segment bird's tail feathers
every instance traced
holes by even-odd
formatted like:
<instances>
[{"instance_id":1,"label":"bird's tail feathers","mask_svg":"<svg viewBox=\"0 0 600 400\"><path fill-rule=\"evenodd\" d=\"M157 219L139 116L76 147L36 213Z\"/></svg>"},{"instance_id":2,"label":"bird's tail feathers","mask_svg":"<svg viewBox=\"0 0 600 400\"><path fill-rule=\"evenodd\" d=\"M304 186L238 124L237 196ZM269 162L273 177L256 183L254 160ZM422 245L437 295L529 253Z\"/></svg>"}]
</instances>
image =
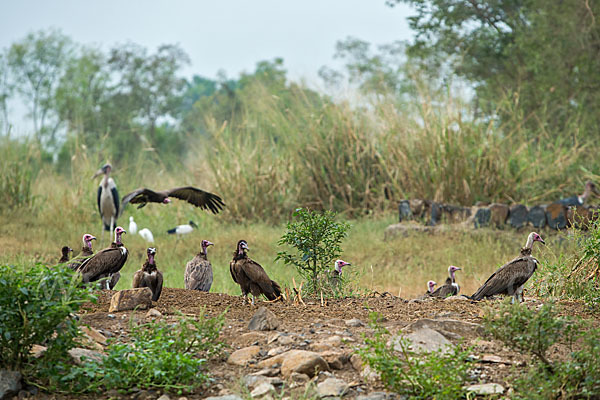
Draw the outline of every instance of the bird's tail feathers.
<instances>
[{"instance_id":1,"label":"bird's tail feathers","mask_svg":"<svg viewBox=\"0 0 600 400\"><path fill-rule=\"evenodd\" d=\"M176 232L176 228L171 228L173 229L170 229L166 232L169 234L175 234Z\"/></svg>"}]
</instances>

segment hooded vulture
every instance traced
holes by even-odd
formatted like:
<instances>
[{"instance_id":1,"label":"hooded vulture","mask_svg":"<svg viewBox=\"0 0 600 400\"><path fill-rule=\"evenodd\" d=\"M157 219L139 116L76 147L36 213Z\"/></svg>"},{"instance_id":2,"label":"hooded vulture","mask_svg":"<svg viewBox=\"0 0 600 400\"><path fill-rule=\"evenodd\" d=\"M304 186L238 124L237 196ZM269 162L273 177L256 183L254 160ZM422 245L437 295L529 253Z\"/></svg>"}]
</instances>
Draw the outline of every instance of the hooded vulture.
<instances>
[{"instance_id":1,"label":"hooded vulture","mask_svg":"<svg viewBox=\"0 0 600 400\"><path fill-rule=\"evenodd\" d=\"M207 248L214 244L207 240L202 240L201 244L202 250L191 260L187 263L184 275L185 288L189 290L197 290L207 292L209 292L213 281L213 273L211 264L207 257Z\"/></svg>"},{"instance_id":2,"label":"hooded vulture","mask_svg":"<svg viewBox=\"0 0 600 400\"><path fill-rule=\"evenodd\" d=\"M568 198L561 199L557 202L566 206L582 206L592 193L600 197L600 191L596 187L594 183L588 180L585 185L584 192L580 195L573 196Z\"/></svg>"},{"instance_id":3,"label":"hooded vulture","mask_svg":"<svg viewBox=\"0 0 600 400\"><path fill-rule=\"evenodd\" d=\"M73 248L72 250L69 246L63 246L61 250L62 254L62 255L58 262L59 264L63 264L69 261L70 257L70 253L73 252Z\"/></svg>"},{"instance_id":4,"label":"hooded vulture","mask_svg":"<svg viewBox=\"0 0 600 400\"><path fill-rule=\"evenodd\" d=\"M172 197L184 200L195 206L205 210L209 210L216 215L225 205L222 200L218 195L207 192L197 188L188 186L189 187L181 187L157 192L146 188L140 188L124 196L121 205L121 213L128 203L135 204L139 204L138 208L142 208L149 202L168 204L172 201L169 197Z\"/></svg>"},{"instance_id":5,"label":"hooded vulture","mask_svg":"<svg viewBox=\"0 0 600 400\"><path fill-rule=\"evenodd\" d=\"M448 269L449 276L446 280L444 285L439 287L439 288L431 293L431 296L436 297L444 298L458 294L460 289L459 285L455 282L455 272L462 269L461 268L451 265Z\"/></svg>"},{"instance_id":6,"label":"hooded vulture","mask_svg":"<svg viewBox=\"0 0 600 400\"><path fill-rule=\"evenodd\" d=\"M68 266L72 269L76 271L80 267L83 262L94 254L92 248L92 240L96 240L96 237L90 234L84 234L82 238L83 245L82 250L78 256L71 260L71 262Z\"/></svg>"},{"instance_id":7,"label":"hooded vulture","mask_svg":"<svg viewBox=\"0 0 600 400\"><path fill-rule=\"evenodd\" d=\"M518 301L523 302L523 286L536 270L539 261L530 255L534 241L538 241L545 245L544 241L536 232L531 232L528 237L525 247L521 249L520 256L507 263L501 267L489 277L485 283L471 296L472 300L478 300L499 294L505 294L514 296L512 302Z\"/></svg>"},{"instance_id":8,"label":"hooded vulture","mask_svg":"<svg viewBox=\"0 0 600 400\"><path fill-rule=\"evenodd\" d=\"M147 287L151 289L152 293L152 300L157 302L162 292L163 280L163 275L157 268L155 261L156 249L150 246L147 250L147 261L143 264L142 268L135 273L133 278L132 287L137 288Z\"/></svg>"},{"instance_id":9,"label":"hooded vulture","mask_svg":"<svg viewBox=\"0 0 600 400\"><path fill-rule=\"evenodd\" d=\"M427 289L426 295L430 295L434 292L434 288L437 283L435 281L431 280L427 282L428 291Z\"/></svg>"},{"instance_id":10,"label":"hooded vulture","mask_svg":"<svg viewBox=\"0 0 600 400\"><path fill-rule=\"evenodd\" d=\"M233 259L230 263L230 272L233 279L240 286L245 303L247 300L248 293L252 293L253 297L251 305L255 305L255 298L263 294L271 301L277 300L281 295L281 288L277 283L269 278L262 266L248 257L246 252L249 250L246 240L240 240L237 245L237 248L233 255Z\"/></svg>"},{"instance_id":11,"label":"hooded vulture","mask_svg":"<svg viewBox=\"0 0 600 400\"><path fill-rule=\"evenodd\" d=\"M122 227L118 226L115 230L115 240L110 247L104 249L84 261L78 269L82 277L83 282L92 282L100 279L107 278L106 286L108 289L113 276L118 273L127 260L128 255L128 251L121 241L121 235L127 232Z\"/></svg>"}]
</instances>

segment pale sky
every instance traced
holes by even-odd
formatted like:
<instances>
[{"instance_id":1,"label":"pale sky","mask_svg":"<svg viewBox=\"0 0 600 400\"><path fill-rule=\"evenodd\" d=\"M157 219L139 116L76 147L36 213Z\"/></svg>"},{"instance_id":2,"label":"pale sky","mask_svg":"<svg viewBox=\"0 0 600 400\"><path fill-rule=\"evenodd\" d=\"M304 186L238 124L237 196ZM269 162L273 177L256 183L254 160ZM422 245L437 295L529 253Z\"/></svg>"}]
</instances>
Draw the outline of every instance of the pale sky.
<instances>
[{"instance_id":1,"label":"pale sky","mask_svg":"<svg viewBox=\"0 0 600 400\"><path fill-rule=\"evenodd\" d=\"M2 2L0 6L0 48L6 48L30 32L52 27L57 28L77 42L100 45L105 50L116 44L132 41L153 50L160 44L177 43L189 54L193 64L186 70L186 75L199 74L214 79L219 69L225 70L229 77L236 77L240 71L252 71L257 61L281 57L293 77L313 77L322 65L331 65L336 41L352 36L377 44L389 43L396 40L409 40L411 35L406 19L411 10L402 4L392 8L385 5L385 0L304 0L300 1L270 0L245 1L241 0L186 1L182 0L107 0L99 1L77 0L19 0Z\"/></svg>"},{"instance_id":2,"label":"pale sky","mask_svg":"<svg viewBox=\"0 0 600 400\"><path fill-rule=\"evenodd\" d=\"M410 8L402 4L392 8L385 5L385 0L303 0L299 1L271 0L246 1L242 0L95 0L5 0L0 3L0 49L7 48L30 32L56 27L77 43L95 45L106 51L114 45L129 42L140 44L153 52L161 44L179 44L190 57L192 64L182 72L187 78L195 74L215 79L219 70L224 70L229 78L237 78L241 71L252 72L257 61L282 57L290 79L303 79L312 86L319 86L317 72L323 65L336 66L333 58L336 42L351 36L378 45L412 38L412 33L408 27L407 17L412 14ZM18 118L12 120L15 131L30 130ZM10 104L11 113L24 115L24 110L20 104Z\"/></svg>"}]
</instances>

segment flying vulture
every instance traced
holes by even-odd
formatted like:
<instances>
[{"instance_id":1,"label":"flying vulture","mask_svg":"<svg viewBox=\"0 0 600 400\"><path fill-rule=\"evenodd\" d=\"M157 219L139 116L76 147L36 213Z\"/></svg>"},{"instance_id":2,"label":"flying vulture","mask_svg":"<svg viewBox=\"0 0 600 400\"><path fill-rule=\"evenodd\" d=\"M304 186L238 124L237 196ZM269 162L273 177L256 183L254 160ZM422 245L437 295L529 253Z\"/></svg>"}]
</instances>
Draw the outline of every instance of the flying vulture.
<instances>
[{"instance_id":1,"label":"flying vulture","mask_svg":"<svg viewBox=\"0 0 600 400\"><path fill-rule=\"evenodd\" d=\"M455 272L462 269L461 268L451 265L448 269L449 276L446 280L444 285L439 287L439 288L431 293L431 296L436 297L444 298L458 294L460 289L459 285L455 282Z\"/></svg>"},{"instance_id":2,"label":"flying vulture","mask_svg":"<svg viewBox=\"0 0 600 400\"><path fill-rule=\"evenodd\" d=\"M190 220L188 224L179 225L174 228L168 230L167 233L170 234L177 234L178 236L187 234L191 233L194 229L194 228L198 228L197 224Z\"/></svg>"},{"instance_id":3,"label":"flying vulture","mask_svg":"<svg viewBox=\"0 0 600 400\"><path fill-rule=\"evenodd\" d=\"M580 195L562 199L557 202L566 206L580 206L584 204L587 199L592 193L600 197L600 191L596 187L594 183L590 181L586 181L584 192Z\"/></svg>"},{"instance_id":4,"label":"flying vulture","mask_svg":"<svg viewBox=\"0 0 600 400\"><path fill-rule=\"evenodd\" d=\"M505 294L514 296L512 302L518 301L523 302L523 286L535 271L538 265L538 260L531 256L532 247L534 242L538 241L545 245L544 241L536 232L531 232L528 236L525 247L521 249L520 256L507 263L501 267L489 277L485 283L471 296L472 300L478 300L499 294Z\"/></svg>"},{"instance_id":5,"label":"flying vulture","mask_svg":"<svg viewBox=\"0 0 600 400\"><path fill-rule=\"evenodd\" d=\"M62 255L58 262L59 264L63 264L69 261L70 257L70 253L73 252L73 248L72 250L69 246L63 246L61 250L62 254Z\"/></svg>"},{"instance_id":6,"label":"flying vulture","mask_svg":"<svg viewBox=\"0 0 600 400\"><path fill-rule=\"evenodd\" d=\"M143 208L148 202L161 203L166 204L171 202L170 196L186 201L195 206L205 210L209 210L216 215L225 205L222 200L218 195L207 192L197 188L188 186L189 187L182 187L156 192L150 189L142 188L136 190L124 196L121 205L121 213L128 203L139 204L138 208Z\"/></svg>"},{"instance_id":7,"label":"flying vulture","mask_svg":"<svg viewBox=\"0 0 600 400\"><path fill-rule=\"evenodd\" d=\"M202 250L191 260L187 263L184 275L185 288L189 290L197 290L207 292L209 291L213 281L213 273L211 264L207 257L207 247L213 245L213 243L207 240L202 240L201 244Z\"/></svg>"},{"instance_id":8,"label":"flying vulture","mask_svg":"<svg viewBox=\"0 0 600 400\"><path fill-rule=\"evenodd\" d=\"M118 226L115 230L115 242L112 243L111 246L100 251L91 257L84 261L78 269L82 277L83 282L91 282L108 277L106 284L108 289L113 276L118 273L127 260L128 255L128 251L121 241L121 235L127 232L122 227Z\"/></svg>"},{"instance_id":9,"label":"flying vulture","mask_svg":"<svg viewBox=\"0 0 600 400\"><path fill-rule=\"evenodd\" d=\"M137 288L147 287L151 289L152 293L152 300L157 302L162 292L163 280L163 275L157 268L155 261L156 249L150 246L147 250L147 261L143 264L142 268L135 273L133 278L132 287Z\"/></svg>"},{"instance_id":10,"label":"flying vulture","mask_svg":"<svg viewBox=\"0 0 600 400\"><path fill-rule=\"evenodd\" d=\"M255 298L263 294L271 301L278 299L281 295L281 288L277 283L269 278L262 266L248 257L246 252L249 250L246 240L240 240L237 245L237 248L233 255L233 259L230 263L230 272L234 281L240 285L245 303L247 300L248 293L252 293L253 297L251 305L255 305Z\"/></svg>"},{"instance_id":11,"label":"flying vulture","mask_svg":"<svg viewBox=\"0 0 600 400\"><path fill-rule=\"evenodd\" d=\"M113 230L116 225L119 214L119 196L115 182L109 175L112 169L111 164L107 163L94 174L93 179L100 175L105 174L98 187L97 200L98 207L105 231L110 231L112 235Z\"/></svg>"},{"instance_id":12,"label":"flying vulture","mask_svg":"<svg viewBox=\"0 0 600 400\"><path fill-rule=\"evenodd\" d=\"M83 262L94 254L92 248L92 240L96 240L96 237L90 234L84 234L82 238L83 245L81 253L78 256L71 260L72 262L68 265L71 269L76 271L81 265Z\"/></svg>"}]
</instances>

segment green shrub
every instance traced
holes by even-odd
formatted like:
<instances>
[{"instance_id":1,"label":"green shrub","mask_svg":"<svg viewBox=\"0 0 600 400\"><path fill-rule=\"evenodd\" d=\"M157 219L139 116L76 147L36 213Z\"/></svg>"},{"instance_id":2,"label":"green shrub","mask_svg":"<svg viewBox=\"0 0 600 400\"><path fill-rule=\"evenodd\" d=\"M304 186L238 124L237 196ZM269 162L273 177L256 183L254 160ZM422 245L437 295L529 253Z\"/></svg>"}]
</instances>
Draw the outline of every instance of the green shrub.
<instances>
[{"instance_id":1,"label":"green shrub","mask_svg":"<svg viewBox=\"0 0 600 400\"><path fill-rule=\"evenodd\" d=\"M32 206L34 200L33 189L33 184L38 171L40 167L35 163L39 160L38 147L29 142L23 140L23 142L11 139L8 136L0 137L0 211L14 209L20 207L28 207Z\"/></svg>"},{"instance_id":2,"label":"green shrub","mask_svg":"<svg viewBox=\"0 0 600 400\"><path fill-rule=\"evenodd\" d=\"M48 347L42 362L49 363L65 358L68 350L75 346L74 340L78 335L77 321L70 316L78 311L81 304L94 299L91 290L78 286L79 278L69 268L62 266L52 268L39 264L27 269L21 269L5 265L0 266L0 350L0 365L6 368L21 370L27 375L38 368L38 362L31 359L30 350L35 343Z\"/></svg>"},{"instance_id":3,"label":"green shrub","mask_svg":"<svg viewBox=\"0 0 600 400\"><path fill-rule=\"evenodd\" d=\"M596 398L600 397L600 329L590 329L586 322L559 316L557 309L552 303L546 303L537 311L531 310L524 306L505 303L495 310L490 309L483 320L486 331L515 350L534 357L534 361L524 373L514 378L515 398L524 399L543 399L558 398L563 399ZM567 344L572 351L566 360L553 360L548 357L548 350L557 343Z\"/></svg>"},{"instance_id":4,"label":"green shrub","mask_svg":"<svg viewBox=\"0 0 600 400\"><path fill-rule=\"evenodd\" d=\"M336 214L330 210L322 213L301 208L295 211L293 215L298 220L287 223L287 231L277 244L292 246L296 250L295 254L284 251L279 251L276 260L281 259L287 264L294 265L299 273L308 283L307 290L308 294L318 294L322 292L326 294L334 294L330 280L334 261L342 252L341 242L346 236L350 224L335 221ZM341 279L334 290L338 292L342 291L345 280Z\"/></svg>"},{"instance_id":5,"label":"green shrub","mask_svg":"<svg viewBox=\"0 0 600 400\"><path fill-rule=\"evenodd\" d=\"M135 387L143 389L162 388L166 390L189 391L206 384L209 380L208 374L203 368L208 358L219 355L225 345L218 340L219 333L224 321L224 313L214 318L204 317L204 310L200 310L198 320L181 315L176 323L161 321L137 325L132 323L128 342L113 342L107 348L106 355L101 361L89 360L81 367L75 366L58 382L62 389L71 392L97 392L104 389L116 389L126 392Z\"/></svg>"},{"instance_id":6,"label":"green shrub","mask_svg":"<svg viewBox=\"0 0 600 400\"><path fill-rule=\"evenodd\" d=\"M400 337L395 342L395 346L387 343L391 335L386 329L377 323L379 317L377 313L370 313L370 325L375 332L363 335L365 346L357 349L357 354L372 368L380 374L382 381L387 388L397 393L417 399L455 399L463 397L465 393L463 387L467 379L472 363L469 358L469 349L463 350L458 346L454 347L452 351L446 354L440 352L418 353L410 349L410 341L404 337Z\"/></svg>"}]
</instances>

